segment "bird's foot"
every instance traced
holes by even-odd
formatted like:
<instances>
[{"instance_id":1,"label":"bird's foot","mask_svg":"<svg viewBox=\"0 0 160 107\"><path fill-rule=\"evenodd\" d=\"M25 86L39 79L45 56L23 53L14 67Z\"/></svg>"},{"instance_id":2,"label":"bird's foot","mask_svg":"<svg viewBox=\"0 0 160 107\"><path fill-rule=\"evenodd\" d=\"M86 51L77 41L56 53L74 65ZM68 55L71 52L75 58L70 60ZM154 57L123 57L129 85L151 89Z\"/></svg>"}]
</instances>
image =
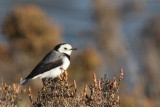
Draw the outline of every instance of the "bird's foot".
<instances>
[{"instance_id":1,"label":"bird's foot","mask_svg":"<svg viewBox=\"0 0 160 107\"><path fill-rule=\"evenodd\" d=\"M61 70L66 71L63 67L60 67Z\"/></svg>"},{"instance_id":2,"label":"bird's foot","mask_svg":"<svg viewBox=\"0 0 160 107\"><path fill-rule=\"evenodd\" d=\"M61 81L63 79L67 80L68 79L67 75L68 77L68 74L66 70L62 67L60 67L61 71L64 71L58 76ZM64 73L63 74L63 72L64 72Z\"/></svg>"}]
</instances>

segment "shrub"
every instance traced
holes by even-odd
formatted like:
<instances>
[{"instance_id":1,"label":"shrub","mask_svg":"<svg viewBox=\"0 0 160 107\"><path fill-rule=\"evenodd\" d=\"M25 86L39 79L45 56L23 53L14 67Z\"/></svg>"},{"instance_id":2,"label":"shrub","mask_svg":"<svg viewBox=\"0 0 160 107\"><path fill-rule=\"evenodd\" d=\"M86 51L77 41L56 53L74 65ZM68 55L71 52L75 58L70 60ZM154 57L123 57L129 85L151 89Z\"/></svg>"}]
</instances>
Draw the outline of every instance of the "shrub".
<instances>
[{"instance_id":1,"label":"shrub","mask_svg":"<svg viewBox=\"0 0 160 107\"><path fill-rule=\"evenodd\" d=\"M38 107L45 106L49 107L54 106L63 106L67 107L80 106L98 106L113 107L119 106L120 102L119 94L118 96L120 82L123 77L123 72L122 68L121 71L118 83L115 77L113 82L108 79L106 74L102 79L97 79L95 74L93 72L93 82L88 85L86 84L84 88L83 92L77 93L77 88L78 90L75 79L73 82L73 86L68 84L68 79L67 72L65 72L57 78L53 79L51 78L41 80L43 81L43 86L39 92L38 91L38 96L36 100L34 102L31 95L31 89L29 86L28 91L28 95L32 106ZM4 86L0 87L0 106L6 106L13 107L17 106L18 102L21 100L20 95L26 92L26 90L25 89L21 89L21 85L17 85L13 84L12 87L9 85L5 84Z\"/></svg>"},{"instance_id":2,"label":"shrub","mask_svg":"<svg viewBox=\"0 0 160 107\"><path fill-rule=\"evenodd\" d=\"M120 103L119 95L117 95L119 88L120 82L123 77L123 73L122 68L118 83L115 77L113 82L108 79L107 80L107 75L103 76L105 77L97 80L96 76L94 73L93 76L94 82L88 85L86 84L84 87L84 91L80 93L77 92L77 87L75 79L73 82L73 85L69 85L68 83L67 76L67 71L58 78L54 79L51 78L47 79L43 79L43 85L42 89L38 92L38 96L36 101L33 101L31 94L31 90L30 87L28 91L29 93L29 97L31 102L33 106L37 107L46 106L65 106L69 107L78 106L103 106L107 107L118 106ZM89 95L87 92L88 88L89 90Z\"/></svg>"},{"instance_id":3,"label":"shrub","mask_svg":"<svg viewBox=\"0 0 160 107\"><path fill-rule=\"evenodd\" d=\"M16 85L14 82L11 87L9 84L8 86L5 82L4 86L3 84L1 88L0 86L0 106L3 107L15 107L21 99L20 96L22 94L26 92L26 90L25 89L21 89L21 85Z\"/></svg>"}]
</instances>

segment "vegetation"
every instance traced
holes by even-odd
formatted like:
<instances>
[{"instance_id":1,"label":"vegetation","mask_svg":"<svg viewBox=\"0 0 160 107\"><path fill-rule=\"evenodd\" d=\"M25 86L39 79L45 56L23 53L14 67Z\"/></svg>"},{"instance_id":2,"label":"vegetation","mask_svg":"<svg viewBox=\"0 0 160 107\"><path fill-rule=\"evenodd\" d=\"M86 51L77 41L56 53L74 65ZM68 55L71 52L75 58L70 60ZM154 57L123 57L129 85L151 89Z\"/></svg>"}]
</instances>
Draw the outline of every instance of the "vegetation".
<instances>
[{"instance_id":1,"label":"vegetation","mask_svg":"<svg viewBox=\"0 0 160 107\"><path fill-rule=\"evenodd\" d=\"M120 81L122 80L123 76L123 71L121 68L118 83L117 81L115 77L114 76L114 81L109 81L111 80L107 79L107 75L100 79L97 79L95 73L93 75L93 82L88 85L86 84L83 91L83 92L77 93L78 88L74 79L73 84L74 85L69 85L68 80L68 76L67 72L65 72L57 78L53 79L52 78L44 79L43 80L43 87L38 92L38 96L36 100L37 101L33 101L31 93L31 89L29 86L28 91L28 95L32 106L38 107L45 106L49 107L52 106L64 106L68 107L79 106L98 106L113 107L119 106L120 102L120 99L118 94L119 90ZM25 93L26 89L22 90L20 85L17 85L17 87L14 83L13 86L7 85L5 84L4 86L0 88L0 106L16 106L18 102L19 101L20 101L19 95Z\"/></svg>"},{"instance_id":2,"label":"vegetation","mask_svg":"<svg viewBox=\"0 0 160 107\"><path fill-rule=\"evenodd\" d=\"M3 107L13 107L18 104L19 101L21 100L20 95L26 92L26 89L21 89L21 85L16 85L14 82L11 87L11 85L7 85L6 83L1 87L0 88L0 106Z\"/></svg>"},{"instance_id":3,"label":"vegetation","mask_svg":"<svg viewBox=\"0 0 160 107\"><path fill-rule=\"evenodd\" d=\"M60 31L57 26L56 26L49 20L41 9L33 5L25 5L23 6L18 6L18 7L13 9L6 17L3 24L2 28L2 32L11 39L12 43L12 44L14 47L15 48L19 48L17 49L22 50L28 53L30 53L31 50L33 54L40 55L41 52L48 51L48 49L53 48L52 46L57 44L60 40ZM42 50L43 48L43 51Z\"/></svg>"}]
</instances>

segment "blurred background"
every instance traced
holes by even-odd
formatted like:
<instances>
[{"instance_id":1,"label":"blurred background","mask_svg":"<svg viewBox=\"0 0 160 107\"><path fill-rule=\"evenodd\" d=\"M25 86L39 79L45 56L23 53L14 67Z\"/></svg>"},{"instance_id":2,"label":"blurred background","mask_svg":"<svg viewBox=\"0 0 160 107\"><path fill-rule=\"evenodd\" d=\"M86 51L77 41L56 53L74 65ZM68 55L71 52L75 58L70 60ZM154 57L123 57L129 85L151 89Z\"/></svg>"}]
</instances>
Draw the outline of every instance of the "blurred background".
<instances>
[{"instance_id":1,"label":"blurred background","mask_svg":"<svg viewBox=\"0 0 160 107\"><path fill-rule=\"evenodd\" d=\"M121 66L124 71L124 78L120 87L120 91L121 107L160 107L160 78L159 80L160 72L160 0L80 0L7 0L0 0L0 84L6 83L11 84L14 82L18 83L20 77L26 77L43 57L48 52L57 44L62 42L66 42L79 49L76 51L71 54L71 64L68 71L69 75L69 82L76 80L81 90L83 85L83 84L93 82L92 73L95 72L98 77L103 77L103 75L107 73L110 75L107 77L113 80L114 75L118 79ZM42 85L39 79L37 79L29 82L25 87L31 86L33 90L33 94L37 95L38 91Z\"/></svg>"}]
</instances>

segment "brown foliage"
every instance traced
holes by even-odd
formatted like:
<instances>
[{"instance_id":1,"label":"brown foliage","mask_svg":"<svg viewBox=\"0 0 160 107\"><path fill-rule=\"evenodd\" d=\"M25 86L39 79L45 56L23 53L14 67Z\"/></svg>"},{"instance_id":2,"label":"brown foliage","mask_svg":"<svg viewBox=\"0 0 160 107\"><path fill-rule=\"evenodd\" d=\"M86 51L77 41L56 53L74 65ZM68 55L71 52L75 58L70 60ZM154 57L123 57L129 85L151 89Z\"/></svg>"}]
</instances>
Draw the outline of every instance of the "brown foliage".
<instances>
[{"instance_id":1,"label":"brown foliage","mask_svg":"<svg viewBox=\"0 0 160 107\"><path fill-rule=\"evenodd\" d=\"M93 74L94 83L92 84L90 83L89 85L85 84L84 89L84 91L80 93L77 92L77 88L76 83L77 82L73 81L73 85L70 86L68 83L67 76L65 73L60 76L59 78L54 79L48 78L50 79L44 79L43 81L43 85L42 89L38 92L38 97L36 101L33 101L31 94L31 90L29 87L29 95L30 101L31 101L33 106L37 107L44 106L65 106L69 107L78 106L101 106L110 107L115 106L113 107L119 106L120 102L119 95L117 95L117 94L119 90L119 86L120 82L123 77L123 72L121 68L121 71L118 84L115 78L113 82L107 79L106 75L97 82L97 79L95 74ZM88 95L87 91L89 88L90 93Z\"/></svg>"},{"instance_id":2,"label":"brown foliage","mask_svg":"<svg viewBox=\"0 0 160 107\"><path fill-rule=\"evenodd\" d=\"M46 18L45 15L42 11L42 10L37 7L33 5L25 5L16 8L11 12L8 14L4 21L3 27L2 28L2 32L8 36L12 41L12 42L16 48L26 51L26 52L31 51L34 53L40 53L51 48L51 46L56 45L60 40L59 34L60 36L60 31L55 25L54 27L51 21ZM42 51L41 49L46 49Z\"/></svg>"},{"instance_id":3,"label":"brown foliage","mask_svg":"<svg viewBox=\"0 0 160 107\"><path fill-rule=\"evenodd\" d=\"M28 94L31 104L31 106L39 107L44 106L50 107L51 106L64 106L68 107L83 106L101 106L110 107L115 106L113 107L119 106L120 102L119 94L118 96L120 82L123 77L123 71L121 68L120 73L119 81L118 83L115 77L113 82L108 79L106 74L104 77L105 78L97 79L95 74L93 74L93 83L88 84L90 85L85 84L84 89L84 91L80 93L77 92L77 87L75 79L73 82L73 85L69 85L68 80L68 75L66 71L61 75L58 78L52 79L53 78L43 79L43 86L39 92L38 90L38 96L36 101L33 101L33 99L31 93L31 89L29 86L28 90ZM1 87L0 88L0 106L6 106L13 107L17 106L18 102L22 100L19 96L27 91L26 90L21 88L21 85L17 85L13 83L13 85L11 86L6 84ZM90 93L88 94L87 92L88 88Z\"/></svg>"},{"instance_id":4,"label":"brown foliage","mask_svg":"<svg viewBox=\"0 0 160 107\"><path fill-rule=\"evenodd\" d=\"M22 99L18 96L20 95L26 92L26 91L24 88L22 91L21 86L22 85L17 85L14 83L13 82L12 86L8 85L6 83L1 87L0 88L0 106L3 107L14 107L18 104L16 103Z\"/></svg>"}]
</instances>

